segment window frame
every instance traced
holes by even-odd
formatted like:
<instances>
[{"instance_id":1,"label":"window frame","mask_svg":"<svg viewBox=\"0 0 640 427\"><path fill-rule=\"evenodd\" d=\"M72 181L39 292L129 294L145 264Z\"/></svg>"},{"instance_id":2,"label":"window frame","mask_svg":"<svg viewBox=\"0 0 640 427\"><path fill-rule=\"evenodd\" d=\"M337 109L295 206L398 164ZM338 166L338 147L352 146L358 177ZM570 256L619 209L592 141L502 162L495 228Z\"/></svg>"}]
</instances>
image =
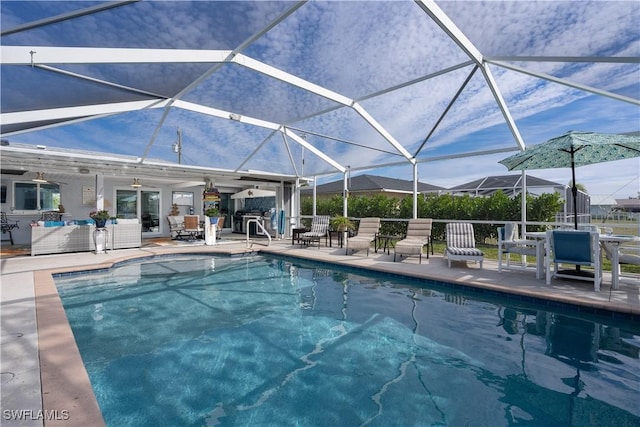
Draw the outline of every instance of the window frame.
<instances>
[{"instance_id":1,"label":"window frame","mask_svg":"<svg viewBox=\"0 0 640 427\"><path fill-rule=\"evenodd\" d=\"M59 210L58 206L62 203L62 188L60 184L52 183L44 183L29 181L12 181L11 204L11 213L16 214L29 215L41 213L43 211L57 211ZM21 185L30 185L35 186L36 192L36 209L23 209L16 206L16 197L18 193L15 188ZM43 208L41 204L43 187L45 185L57 187L57 192L59 195L59 199L57 205L50 208L48 207Z\"/></svg>"}]
</instances>

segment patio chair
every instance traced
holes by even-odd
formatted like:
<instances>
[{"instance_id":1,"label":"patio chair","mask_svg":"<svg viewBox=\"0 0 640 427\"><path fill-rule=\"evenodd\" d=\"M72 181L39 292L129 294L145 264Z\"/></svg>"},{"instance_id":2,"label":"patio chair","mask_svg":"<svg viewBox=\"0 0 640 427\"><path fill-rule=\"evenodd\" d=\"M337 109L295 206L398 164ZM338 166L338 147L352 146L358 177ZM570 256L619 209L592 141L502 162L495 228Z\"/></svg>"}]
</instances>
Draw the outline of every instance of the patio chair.
<instances>
[{"instance_id":1,"label":"patio chair","mask_svg":"<svg viewBox=\"0 0 640 427\"><path fill-rule=\"evenodd\" d=\"M188 236L190 240L194 240L202 238L204 232L204 228L200 224L200 220L199 215L184 215L184 233Z\"/></svg>"},{"instance_id":2,"label":"patio chair","mask_svg":"<svg viewBox=\"0 0 640 427\"><path fill-rule=\"evenodd\" d=\"M309 245L313 242L317 241L319 250L320 246L321 237L325 237L325 246L327 245L328 237L328 233L330 217L329 215L317 215L313 217L311 226L310 231L305 232L299 235L299 240L302 245Z\"/></svg>"},{"instance_id":3,"label":"patio chair","mask_svg":"<svg viewBox=\"0 0 640 427\"><path fill-rule=\"evenodd\" d=\"M546 278L546 284L549 285L552 278L564 278L593 281L595 291L599 291L602 278L602 274L600 258L600 246L597 232L593 231L569 230L549 230L546 234L546 247L547 253L545 258ZM594 269L593 273L580 270L560 270L561 264L570 264L578 266L590 266ZM551 264L554 263L553 275L551 271Z\"/></svg>"},{"instance_id":4,"label":"patio chair","mask_svg":"<svg viewBox=\"0 0 640 427\"><path fill-rule=\"evenodd\" d=\"M57 211L43 211L45 212L41 212L41 215L39 221L57 221L55 222L61 221L62 217L61 213Z\"/></svg>"},{"instance_id":5,"label":"patio chair","mask_svg":"<svg viewBox=\"0 0 640 427\"><path fill-rule=\"evenodd\" d=\"M621 270L621 265L640 265L640 246L622 246L618 243L607 241L601 241L600 244L603 251L607 259L611 261L612 277L612 283L615 290L617 287L617 282L620 276L624 276ZM632 277L637 280L637 276L629 276Z\"/></svg>"},{"instance_id":6,"label":"patio chair","mask_svg":"<svg viewBox=\"0 0 640 427\"><path fill-rule=\"evenodd\" d=\"M446 244L445 255L448 261L449 268L451 268L451 261L470 261L478 262L482 270L484 253L475 247L475 241L473 225L470 223L448 223L446 226Z\"/></svg>"},{"instance_id":7,"label":"patio chair","mask_svg":"<svg viewBox=\"0 0 640 427\"><path fill-rule=\"evenodd\" d=\"M345 255L349 253L349 249L351 249L352 253L357 250L367 249L367 256L368 256L371 243L375 240L380 227L380 218L376 217L370 217L366 218L362 218L359 223L357 234L353 237L347 238Z\"/></svg>"},{"instance_id":8,"label":"patio chair","mask_svg":"<svg viewBox=\"0 0 640 427\"><path fill-rule=\"evenodd\" d=\"M8 233L10 242L13 247L13 243L14 244L12 236L12 229L19 229L18 221L8 220L5 212L0 212L0 229L3 234Z\"/></svg>"},{"instance_id":9,"label":"patio chair","mask_svg":"<svg viewBox=\"0 0 640 427\"><path fill-rule=\"evenodd\" d=\"M172 239L183 239L184 225L184 217L180 216L168 215L167 219L169 226L170 235Z\"/></svg>"},{"instance_id":10,"label":"patio chair","mask_svg":"<svg viewBox=\"0 0 640 427\"><path fill-rule=\"evenodd\" d=\"M538 256L543 257L540 246L544 242L540 241L523 239L519 239L519 226L516 222L505 223L505 227L497 227L498 243L498 271L502 272L503 269L519 270L527 270L535 268L527 265L526 256ZM516 254L520 255L522 260L520 264L511 264L511 254ZM506 259L506 265L502 262Z\"/></svg>"},{"instance_id":11,"label":"patio chair","mask_svg":"<svg viewBox=\"0 0 640 427\"><path fill-rule=\"evenodd\" d=\"M427 245L427 258L429 258L429 245L431 244L432 218L414 218L409 220L406 233L405 238L396 243L394 249L394 263L396 260L396 255L403 256L419 256L419 262L421 265L421 258L424 246Z\"/></svg>"}]
</instances>

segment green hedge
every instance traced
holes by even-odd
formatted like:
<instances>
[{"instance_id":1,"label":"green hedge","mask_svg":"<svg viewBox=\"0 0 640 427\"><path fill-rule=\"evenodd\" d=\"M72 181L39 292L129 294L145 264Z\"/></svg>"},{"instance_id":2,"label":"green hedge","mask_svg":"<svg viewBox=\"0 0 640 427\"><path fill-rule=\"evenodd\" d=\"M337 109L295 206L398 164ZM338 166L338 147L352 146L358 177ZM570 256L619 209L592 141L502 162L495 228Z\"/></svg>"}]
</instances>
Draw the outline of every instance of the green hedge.
<instances>
[{"instance_id":1,"label":"green hedge","mask_svg":"<svg viewBox=\"0 0 640 427\"><path fill-rule=\"evenodd\" d=\"M511 198L499 191L488 197L454 196L449 194L418 197L418 217L448 220L473 220L496 221L496 224L474 224L476 240L482 242L496 238L496 227L507 221L521 221L521 195ZM348 213L351 218L374 217L390 219L407 219L413 217L413 196L400 199L389 197L383 194L371 196L351 196L348 200ZM546 193L539 196L527 195L527 220L538 222L554 222L556 213L562 209L562 201L558 193ZM343 215L343 200L341 196L317 199L316 211L318 215ZM406 222L383 221L381 228L382 234L403 234L406 229ZM445 223L435 222L432 234L434 240L445 240ZM312 215L313 197L302 197L301 202L301 215Z\"/></svg>"}]
</instances>

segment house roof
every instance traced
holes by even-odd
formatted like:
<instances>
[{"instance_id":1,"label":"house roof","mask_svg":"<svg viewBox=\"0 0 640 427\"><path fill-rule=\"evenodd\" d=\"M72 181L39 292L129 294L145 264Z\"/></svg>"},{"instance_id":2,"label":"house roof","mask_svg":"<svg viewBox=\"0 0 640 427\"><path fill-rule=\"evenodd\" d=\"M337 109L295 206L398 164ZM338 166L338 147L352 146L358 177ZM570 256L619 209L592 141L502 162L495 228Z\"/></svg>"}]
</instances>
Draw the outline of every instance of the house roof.
<instances>
[{"instance_id":1,"label":"house roof","mask_svg":"<svg viewBox=\"0 0 640 427\"><path fill-rule=\"evenodd\" d=\"M616 203L613 207L614 209L627 211L632 212L640 212L640 198L629 198L627 199L616 199Z\"/></svg>"},{"instance_id":2,"label":"house roof","mask_svg":"<svg viewBox=\"0 0 640 427\"><path fill-rule=\"evenodd\" d=\"M522 187L522 174L511 174L513 175L490 176L479 179L450 188L446 191L453 193L471 193L477 195L489 195L499 190L508 193L518 193ZM543 179L530 175L526 175L526 184L527 188L548 188L565 189L565 185Z\"/></svg>"},{"instance_id":3,"label":"house roof","mask_svg":"<svg viewBox=\"0 0 640 427\"><path fill-rule=\"evenodd\" d=\"M399 179L365 174L352 177L349 181L348 187L351 193L377 192L398 193L402 193L413 194L413 181ZM344 185L344 180L338 180L316 186L316 194L342 194ZM418 193L437 192L445 188L421 182L417 182ZM300 192L305 195L310 195L314 189L306 188Z\"/></svg>"}]
</instances>

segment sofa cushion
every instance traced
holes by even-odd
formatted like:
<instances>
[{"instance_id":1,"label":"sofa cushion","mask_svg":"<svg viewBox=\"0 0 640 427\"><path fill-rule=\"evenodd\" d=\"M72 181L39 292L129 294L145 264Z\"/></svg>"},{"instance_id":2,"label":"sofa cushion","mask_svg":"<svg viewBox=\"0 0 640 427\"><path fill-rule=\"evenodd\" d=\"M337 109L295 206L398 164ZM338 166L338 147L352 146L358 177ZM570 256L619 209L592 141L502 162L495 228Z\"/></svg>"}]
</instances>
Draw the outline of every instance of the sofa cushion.
<instances>
[{"instance_id":1,"label":"sofa cushion","mask_svg":"<svg viewBox=\"0 0 640 427\"><path fill-rule=\"evenodd\" d=\"M44 221L44 227L51 227L64 226L66 222L62 221Z\"/></svg>"},{"instance_id":2,"label":"sofa cushion","mask_svg":"<svg viewBox=\"0 0 640 427\"><path fill-rule=\"evenodd\" d=\"M123 219L118 218L117 220L117 224L139 224L139 220L137 218Z\"/></svg>"}]
</instances>

